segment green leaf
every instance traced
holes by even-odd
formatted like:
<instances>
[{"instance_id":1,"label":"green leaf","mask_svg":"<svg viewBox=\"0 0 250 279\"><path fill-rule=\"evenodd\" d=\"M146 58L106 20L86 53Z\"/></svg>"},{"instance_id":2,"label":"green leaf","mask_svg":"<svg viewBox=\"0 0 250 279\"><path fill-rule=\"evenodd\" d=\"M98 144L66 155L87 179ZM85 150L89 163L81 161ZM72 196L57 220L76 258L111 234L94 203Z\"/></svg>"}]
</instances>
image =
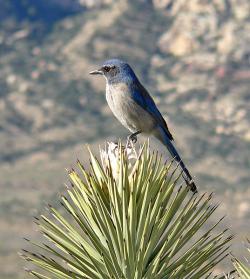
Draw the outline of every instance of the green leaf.
<instances>
[{"instance_id":1,"label":"green leaf","mask_svg":"<svg viewBox=\"0 0 250 279\"><path fill-rule=\"evenodd\" d=\"M240 278L241 279L250 279L250 268L249 261L246 260L245 262L241 261L236 258L233 258L233 264ZM249 253L250 255L250 250L248 247L247 250ZM248 239L248 244L250 244L250 242Z\"/></svg>"},{"instance_id":2,"label":"green leaf","mask_svg":"<svg viewBox=\"0 0 250 279\"><path fill-rule=\"evenodd\" d=\"M163 163L162 156L155 152L151 153L148 143L143 145L138 153L134 149L124 148L119 142L115 155L105 160L98 160L89 148L91 167L88 172L78 160L79 173L73 169L68 173L72 183L72 187L68 187L66 195L61 197L62 208L49 207L50 216L42 215L36 222L41 233L49 242L42 244L30 242L33 247L44 254L34 253L25 250L22 254L23 258L39 267L39 271L31 270L28 273L38 278L81 278L98 279L102 278L127 279L180 279L213 278L211 272L216 265L227 256L231 237L226 229L217 233L215 229L222 219L213 221L212 217L217 206L210 206L211 195L195 195L186 187L178 185L182 183L181 173L178 166L174 168L172 162ZM249 276L249 271L246 266L235 259L234 263L241 276ZM203 227L208 221L214 224L209 228Z\"/></svg>"}]
</instances>

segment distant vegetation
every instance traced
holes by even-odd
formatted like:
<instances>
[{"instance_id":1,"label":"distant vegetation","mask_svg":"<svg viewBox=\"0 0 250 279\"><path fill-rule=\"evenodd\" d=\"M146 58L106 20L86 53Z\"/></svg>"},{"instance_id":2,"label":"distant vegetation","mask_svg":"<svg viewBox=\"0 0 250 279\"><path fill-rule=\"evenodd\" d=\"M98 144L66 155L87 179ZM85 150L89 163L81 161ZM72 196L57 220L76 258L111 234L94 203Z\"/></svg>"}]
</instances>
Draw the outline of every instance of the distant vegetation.
<instances>
[{"instance_id":1,"label":"distant vegetation","mask_svg":"<svg viewBox=\"0 0 250 279\"><path fill-rule=\"evenodd\" d=\"M128 60L140 78L154 97L167 121L184 159L189 161L190 168L200 186L209 191L215 191L223 203L220 213L229 215L233 220L233 230L244 240L250 230L249 214L250 146L250 113L248 108L250 83L249 60L249 0L243 0L239 3L233 0L193 1L170 0L162 1L123 1L101 0L93 2L89 0L52 0L48 1L14 0L0 0L0 98L0 177L0 222L1 228L0 245L1 278L16 279L22 278L16 252L21 246L21 237L31 231L30 217L43 207L44 200L54 199L66 178L62 170L80 154L85 162L82 146L87 142L97 149L100 142L127 136L127 132L112 116L105 102L103 81L89 79L88 72L109 57L118 57ZM168 156L163 147L157 145L158 149ZM240 251L236 245L235 252Z\"/></svg>"}]
</instances>

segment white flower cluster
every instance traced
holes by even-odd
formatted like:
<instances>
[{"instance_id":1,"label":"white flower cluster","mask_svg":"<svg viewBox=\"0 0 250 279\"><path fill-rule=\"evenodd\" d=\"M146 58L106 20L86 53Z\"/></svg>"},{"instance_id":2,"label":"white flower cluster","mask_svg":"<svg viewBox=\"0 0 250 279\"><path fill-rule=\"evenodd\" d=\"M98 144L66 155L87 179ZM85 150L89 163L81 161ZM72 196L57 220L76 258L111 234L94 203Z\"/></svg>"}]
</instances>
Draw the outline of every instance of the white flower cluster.
<instances>
[{"instance_id":1,"label":"white flower cluster","mask_svg":"<svg viewBox=\"0 0 250 279\"><path fill-rule=\"evenodd\" d=\"M113 175L115 179L117 178L119 174L120 164L120 154L119 150L120 146L118 143L111 142L107 142L107 143L104 149L100 149L100 154L103 167L105 168L108 166L110 161ZM127 157L128 165L129 170L131 170L139 156L136 151L135 146L131 143L130 142L125 145L127 146L121 146L121 147L124 153L125 151L125 156Z\"/></svg>"}]
</instances>

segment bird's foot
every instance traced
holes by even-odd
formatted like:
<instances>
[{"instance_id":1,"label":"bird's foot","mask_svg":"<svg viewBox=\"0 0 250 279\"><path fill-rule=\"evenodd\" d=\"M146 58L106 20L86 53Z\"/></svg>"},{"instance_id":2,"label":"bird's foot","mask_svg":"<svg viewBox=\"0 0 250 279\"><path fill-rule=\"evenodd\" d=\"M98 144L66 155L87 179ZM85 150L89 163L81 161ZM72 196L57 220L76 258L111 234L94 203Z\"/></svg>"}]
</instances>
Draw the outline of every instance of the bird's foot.
<instances>
[{"instance_id":1,"label":"bird's foot","mask_svg":"<svg viewBox=\"0 0 250 279\"><path fill-rule=\"evenodd\" d=\"M131 136L130 134L127 138L127 142L126 147L128 148L132 148L134 144L137 140L137 139L136 135L134 139L133 133Z\"/></svg>"},{"instance_id":2,"label":"bird's foot","mask_svg":"<svg viewBox=\"0 0 250 279\"><path fill-rule=\"evenodd\" d=\"M136 132L130 135L129 135L127 139L128 139L128 142L132 142L134 145L137 141L137 135L141 133L140 129L139 131Z\"/></svg>"},{"instance_id":3,"label":"bird's foot","mask_svg":"<svg viewBox=\"0 0 250 279\"><path fill-rule=\"evenodd\" d=\"M130 135L129 135L127 139L129 141L127 142L132 142L134 145L137 141L137 135L132 134Z\"/></svg>"}]
</instances>

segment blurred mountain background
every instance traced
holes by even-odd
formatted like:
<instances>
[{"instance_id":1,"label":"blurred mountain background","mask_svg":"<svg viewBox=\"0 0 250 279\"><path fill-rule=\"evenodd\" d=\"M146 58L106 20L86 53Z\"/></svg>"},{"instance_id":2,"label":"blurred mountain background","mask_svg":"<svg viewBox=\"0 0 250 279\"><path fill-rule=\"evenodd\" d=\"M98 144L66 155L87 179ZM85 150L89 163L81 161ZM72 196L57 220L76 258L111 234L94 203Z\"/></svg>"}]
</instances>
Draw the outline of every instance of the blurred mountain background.
<instances>
[{"instance_id":1,"label":"blurred mountain background","mask_svg":"<svg viewBox=\"0 0 250 279\"><path fill-rule=\"evenodd\" d=\"M127 136L128 132L115 120L105 102L105 82L100 78L89 77L88 73L108 58L117 57L127 60L135 70L142 82L148 88L168 122L177 146L194 176L200 191L215 192L216 200L221 202L219 215L227 214L227 223L237 235L233 249L235 255L240 255L240 241L250 236L250 87L250 0L137 0L113 0L0 0L0 177L0 279L15 279L28 277L22 269L24 263L17 257L17 251L25 246L22 236L39 237L32 224L32 216L40 213L48 201L53 202L64 189L63 184L66 180L65 168L74 165L77 156L86 161L84 144L88 143L95 148L104 141ZM157 144L163 153L164 148Z\"/></svg>"}]
</instances>

